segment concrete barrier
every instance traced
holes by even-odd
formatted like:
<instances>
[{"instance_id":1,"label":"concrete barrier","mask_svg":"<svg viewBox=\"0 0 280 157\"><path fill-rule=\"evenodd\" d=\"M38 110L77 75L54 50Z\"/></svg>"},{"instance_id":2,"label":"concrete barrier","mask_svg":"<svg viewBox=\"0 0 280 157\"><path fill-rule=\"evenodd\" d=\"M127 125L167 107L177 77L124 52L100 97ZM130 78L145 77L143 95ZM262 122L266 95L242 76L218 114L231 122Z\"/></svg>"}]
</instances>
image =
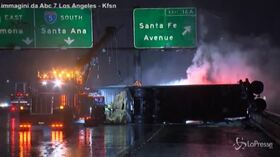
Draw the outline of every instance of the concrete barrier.
<instances>
[{"instance_id":1,"label":"concrete barrier","mask_svg":"<svg viewBox=\"0 0 280 157\"><path fill-rule=\"evenodd\" d=\"M266 111L260 114L252 113L250 119L253 124L254 124L266 134L276 142L279 144L280 144L280 115L278 114L273 113Z\"/></svg>"}]
</instances>

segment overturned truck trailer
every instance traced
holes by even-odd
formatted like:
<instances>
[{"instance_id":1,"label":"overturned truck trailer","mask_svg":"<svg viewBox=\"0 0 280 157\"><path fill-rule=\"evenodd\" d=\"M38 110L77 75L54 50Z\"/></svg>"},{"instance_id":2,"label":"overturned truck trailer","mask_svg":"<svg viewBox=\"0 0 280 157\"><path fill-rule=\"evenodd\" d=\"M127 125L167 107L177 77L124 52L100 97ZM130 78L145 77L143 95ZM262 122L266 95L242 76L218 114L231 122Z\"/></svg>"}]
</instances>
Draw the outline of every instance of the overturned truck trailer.
<instances>
[{"instance_id":1,"label":"overturned truck trailer","mask_svg":"<svg viewBox=\"0 0 280 157\"><path fill-rule=\"evenodd\" d=\"M205 121L214 120L222 120L226 118L248 117L250 112L259 112L265 109L266 105L265 101L261 98L260 94L263 90L263 85L260 81L255 81L251 83L247 82L241 82L237 84L207 85L196 85L174 86L158 86L136 87L129 87L121 89L115 88L116 92L121 90L123 97L130 97L126 98L120 99L120 92L115 97L111 104L119 104L117 111L113 108L110 114L120 115L114 111L125 113L122 118L127 120L123 122L150 123L166 122L177 123L183 123L187 120L201 120Z\"/></svg>"}]
</instances>

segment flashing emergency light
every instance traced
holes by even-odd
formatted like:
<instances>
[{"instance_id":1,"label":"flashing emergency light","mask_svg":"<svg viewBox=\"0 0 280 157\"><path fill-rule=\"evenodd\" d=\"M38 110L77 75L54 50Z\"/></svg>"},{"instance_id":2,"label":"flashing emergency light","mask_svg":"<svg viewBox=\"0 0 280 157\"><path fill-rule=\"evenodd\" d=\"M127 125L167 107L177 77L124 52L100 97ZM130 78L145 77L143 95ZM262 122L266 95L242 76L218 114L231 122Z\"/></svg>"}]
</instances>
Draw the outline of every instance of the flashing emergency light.
<instances>
[{"instance_id":1,"label":"flashing emergency light","mask_svg":"<svg viewBox=\"0 0 280 157\"><path fill-rule=\"evenodd\" d=\"M61 80L57 79L54 81L54 86L57 87L61 88L60 87L62 86L63 82Z\"/></svg>"},{"instance_id":2,"label":"flashing emergency light","mask_svg":"<svg viewBox=\"0 0 280 157\"><path fill-rule=\"evenodd\" d=\"M50 127L55 128L63 128L63 124L61 123L54 123L50 125L52 126Z\"/></svg>"},{"instance_id":3,"label":"flashing emergency light","mask_svg":"<svg viewBox=\"0 0 280 157\"><path fill-rule=\"evenodd\" d=\"M44 86L46 86L48 84L46 80L45 80L40 83Z\"/></svg>"},{"instance_id":4,"label":"flashing emergency light","mask_svg":"<svg viewBox=\"0 0 280 157\"><path fill-rule=\"evenodd\" d=\"M17 110L16 106L11 106L10 110L11 112L15 112Z\"/></svg>"},{"instance_id":5,"label":"flashing emergency light","mask_svg":"<svg viewBox=\"0 0 280 157\"><path fill-rule=\"evenodd\" d=\"M5 102L1 103L0 104L0 108L10 107L9 106L9 104Z\"/></svg>"},{"instance_id":6,"label":"flashing emergency light","mask_svg":"<svg viewBox=\"0 0 280 157\"><path fill-rule=\"evenodd\" d=\"M27 124L23 123L25 124L21 124L18 126L22 129L30 129L31 128L31 124L29 124L25 123Z\"/></svg>"},{"instance_id":7,"label":"flashing emergency light","mask_svg":"<svg viewBox=\"0 0 280 157\"><path fill-rule=\"evenodd\" d=\"M82 82L82 75L80 71L75 69L55 69L45 72L38 72L37 77L41 80L53 80L58 79L64 81L62 82L66 82L72 80L79 84L83 83Z\"/></svg>"}]
</instances>

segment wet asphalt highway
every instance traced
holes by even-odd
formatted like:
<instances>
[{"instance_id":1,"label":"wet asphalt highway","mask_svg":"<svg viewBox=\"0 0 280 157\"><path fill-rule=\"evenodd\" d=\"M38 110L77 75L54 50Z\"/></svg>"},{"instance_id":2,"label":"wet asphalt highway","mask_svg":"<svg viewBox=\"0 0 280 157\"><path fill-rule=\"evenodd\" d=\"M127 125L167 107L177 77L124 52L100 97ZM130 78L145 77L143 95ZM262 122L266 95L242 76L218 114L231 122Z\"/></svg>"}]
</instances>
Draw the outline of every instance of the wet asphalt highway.
<instances>
[{"instance_id":1,"label":"wet asphalt highway","mask_svg":"<svg viewBox=\"0 0 280 157\"><path fill-rule=\"evenodd\" d=\"M176 157L180 156L195 157L257 157L261 156L275 157L279 157L280 153L280 147L271 139L254 127L249 125L238 122L208 124L204 125L145 125L106 125L86 128L79 124L75 124L73 128L63 131L57 130L53 130L46 126L35 126L30 130L18 130L18 120L9 116L6 112L1 111L0 122L0 156L7 157L27 157L31 156L38 157L59 157L63 156L68 157L88 157L95 156L99 157L108 156L135 156L140 157L145 156Z\"/></svg>"}]
</instances>

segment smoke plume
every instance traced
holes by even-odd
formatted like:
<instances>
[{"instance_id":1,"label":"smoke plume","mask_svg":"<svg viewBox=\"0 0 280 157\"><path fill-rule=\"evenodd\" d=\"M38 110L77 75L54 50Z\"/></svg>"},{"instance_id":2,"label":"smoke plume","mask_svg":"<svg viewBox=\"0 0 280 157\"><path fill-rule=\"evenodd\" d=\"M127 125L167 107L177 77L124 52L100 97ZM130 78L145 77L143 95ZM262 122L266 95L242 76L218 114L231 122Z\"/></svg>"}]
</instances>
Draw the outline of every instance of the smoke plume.
<instances>
[{"instance_id":1,"label":"smoke plume","mask_svg":"<svg viewBox=\"0 0 280 157\"><path fill-rule=\"evenodd\" d=\"M280 86L278 82L280 75L279 69L280 65L279 61L280 59L280 49L271 45L267 37L232 37L228 35L210 43L202 43L199 45L192 61L192 65L187 68L186 73L186 78L168 83L170 85L204 84L214 84L237 83L238 80L247 78L251 81L256 80L264 81L265 89L264 94L267 99L269 108L277 110L277 97L280 91Z\"/></svg>"}]
</instances>

